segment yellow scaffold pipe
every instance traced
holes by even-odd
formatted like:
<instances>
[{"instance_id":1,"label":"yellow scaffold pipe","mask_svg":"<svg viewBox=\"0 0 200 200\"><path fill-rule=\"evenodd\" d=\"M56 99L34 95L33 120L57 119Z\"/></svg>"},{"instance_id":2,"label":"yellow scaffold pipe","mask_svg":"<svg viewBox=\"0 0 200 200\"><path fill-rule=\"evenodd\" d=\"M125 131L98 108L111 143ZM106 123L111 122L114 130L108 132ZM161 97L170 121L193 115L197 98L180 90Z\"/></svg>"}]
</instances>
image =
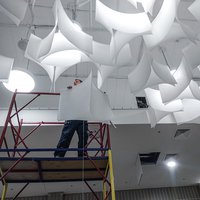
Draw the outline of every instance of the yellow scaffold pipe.
<instances>
[{"instance_id":1,"label":"yellow scaffold pipe","mask_svg":"<svg viewBox=\"0 0 200 200\"><path fill-rule=\"evenodd\" d=\"M106 197L106 193L107 191L106 186L106 182L104 179L103 184L103 199L107 198ZM105 173L104 174L106 178L109 168L109 162L106 167Z\"/></svg>"},{"instance_id":2,"label":"yellow scaffold pipe","mask_svg":"<svg viewBox=\"0 0 200 200\"><path fill-rule=\"evenodd\" d=\"M2 180L3 185L3 189L2 193L1 200L5 200L7 191L8 184L6 183L4 177ZM3 173L1 167L0 170L0 174L2 177Z\"/></svg>"},{"instance_id":3,"label":"yellow scaffold pipe","mask_svg":"<svg viewBox=\"0 0 200 200\"><path fill-rule=\"evenodd\" d=\"M109 167L110 176L111 188L111 194L112 200L116 200L115 193L114 178L113 168L112 159L112 153L110 149L108 151Z\"/></svg>"},{"instance_id":4,"label":"yellow scaffold pipe","mask_svg":"<svg viewBox=\"0 0 200 200\"><path fill-rule=\"evenodd\" d=\"M9 184L5 183L4 182L3 189L1 200L5 200L6 198L7 189L8 185Z\"/></svg>"}]
</instances>

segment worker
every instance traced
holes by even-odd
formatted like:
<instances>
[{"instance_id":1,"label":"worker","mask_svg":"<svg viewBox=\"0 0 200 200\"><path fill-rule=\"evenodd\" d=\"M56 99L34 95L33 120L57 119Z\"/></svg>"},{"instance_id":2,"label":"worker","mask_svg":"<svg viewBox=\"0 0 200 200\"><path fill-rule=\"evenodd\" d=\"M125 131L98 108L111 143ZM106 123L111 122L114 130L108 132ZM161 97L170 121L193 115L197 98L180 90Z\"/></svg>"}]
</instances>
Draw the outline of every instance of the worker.
<instances>
[{"instance_id":1,"label":"worker","mask_svg":"<svg viewBox=\"0 0 200 200\"><path fill-rule=\"evenodd\" d=\"M78 135L78 148L85 148L83 147L87 144L88 136L88 125L87 121L79 120L67 120L66 122L65 120L64 126L62 130L60 139L57 145L57 148L69 148L72 138L75 132L76 131ZM54 157L64 157L66 153L66 151L56 150L54 153ZM80 150L78 150L78 157L82 157L86 155L86 151ZM74 82L74 86L76 86L82 83L82 80L78 79L75 79ZM71 86L66 87L69 89L73 89L73 87Z\"/></svg>"}]
</instances>

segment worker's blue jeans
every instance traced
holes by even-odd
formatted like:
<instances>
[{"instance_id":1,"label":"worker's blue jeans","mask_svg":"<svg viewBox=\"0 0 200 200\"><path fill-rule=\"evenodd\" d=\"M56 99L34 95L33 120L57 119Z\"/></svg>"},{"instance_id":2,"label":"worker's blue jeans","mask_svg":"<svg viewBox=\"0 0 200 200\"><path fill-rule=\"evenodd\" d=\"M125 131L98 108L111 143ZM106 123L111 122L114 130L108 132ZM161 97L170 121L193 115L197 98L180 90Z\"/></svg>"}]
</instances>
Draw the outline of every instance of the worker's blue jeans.
<instances>
[{"instance_id":1,"label":"worker's blue jeans","mask_svg":"<svg viewBox=\"0 0 200 200\"><path fill-rule=\"evenodd\" d=\"M65 121L64 127L63 127L60 139L58 143L57 148L69 148L70 143L75 132L76 131L78 135L78 148L85 148L83 147L87 144L88 136L88 126L87 121L77 120L67 120L69 121ZM54 156L64 157L66 152L67 151L61 151L57 150L54 152ZM79 157L83 156L84 151L78 151L78 155Z\"/></svg>"}]
</instances>

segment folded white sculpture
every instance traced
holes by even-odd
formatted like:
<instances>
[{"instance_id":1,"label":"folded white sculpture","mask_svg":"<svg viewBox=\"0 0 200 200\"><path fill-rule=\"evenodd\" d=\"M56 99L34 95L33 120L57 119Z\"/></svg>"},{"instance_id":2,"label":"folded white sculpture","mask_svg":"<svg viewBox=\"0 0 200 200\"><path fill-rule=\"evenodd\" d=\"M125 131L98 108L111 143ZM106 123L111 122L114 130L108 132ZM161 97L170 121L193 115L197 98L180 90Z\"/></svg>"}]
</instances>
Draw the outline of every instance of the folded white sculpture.
<instances>
[{"instance_id":1,"label":"folded white sculpture","mask_svg":"<svg viewBox=\"0 0 200 200\"><path fill-rule=\"evenodd\" d=\"M55 25L48 35L42 39L32 34L31 35L26 49L25 56L38 64L46 70L54 86L57 79L63 72L72 66L84 62L92 62L97 68L97 88L92 81L92 74L81 84L75 87L71 90L64 89L61 93L59 115L59 120L73 119L77 119L97 121L108 121L114 119L116 121L123 116L113 116L106 94L102 93L98 88L102 88L104 83L115 71L125 67L133 70L127 75L131 92L135 94L144 90L149 104L147 111L151 126L155 126L163 117L168 117L179 123L190 121L199 117L198 113L193 108L189 111L189 104L196 106L199 110L200 91L198 83L192 80L192 74L196 68L200 65L200 46L198 33L191 30L189 26L178 20L177 15L177 9L181 0L163 0L161 7L156 16L151 16L156 0L127 0L137 8L138 2L142 5L144 10L133 13L123 13L112 9L103 4L100 0L96 0L96 8L95 19L107 29L111 36L106 44L94 41L92 36L76 28L73 21L67 15L62 5L60 0L55 0L53 9ZM199 12L200 1L196 0L189 8L190 12L199 20L200 17ZM1 1L9 7L10 12L13 8L9 6L12 1ZM169 43L176 41L175 46ZM172 69L177 71L172 74ZM165 48L166 52L160 50Z\"/></svg>"}]
</instances>

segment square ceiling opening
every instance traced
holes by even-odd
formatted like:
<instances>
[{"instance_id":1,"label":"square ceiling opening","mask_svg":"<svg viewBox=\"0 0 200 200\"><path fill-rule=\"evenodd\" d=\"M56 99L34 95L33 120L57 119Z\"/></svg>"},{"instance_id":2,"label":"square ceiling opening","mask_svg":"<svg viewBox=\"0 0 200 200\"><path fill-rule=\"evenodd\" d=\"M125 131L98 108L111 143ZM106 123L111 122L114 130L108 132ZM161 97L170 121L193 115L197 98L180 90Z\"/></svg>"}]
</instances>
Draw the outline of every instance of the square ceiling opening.
<instances>
[{"instance_id":1,"label":"square ceiling opening","mask_svg":"<svg viewBox=\"0 0 200 200\"><path fill-rule=\"evenodd\" d=\"M139 154L141 163L143 165L155 165L157 163L160 153L161 152L151 152L149 153L143 153Z\"/></svg>"}]
</instances>

